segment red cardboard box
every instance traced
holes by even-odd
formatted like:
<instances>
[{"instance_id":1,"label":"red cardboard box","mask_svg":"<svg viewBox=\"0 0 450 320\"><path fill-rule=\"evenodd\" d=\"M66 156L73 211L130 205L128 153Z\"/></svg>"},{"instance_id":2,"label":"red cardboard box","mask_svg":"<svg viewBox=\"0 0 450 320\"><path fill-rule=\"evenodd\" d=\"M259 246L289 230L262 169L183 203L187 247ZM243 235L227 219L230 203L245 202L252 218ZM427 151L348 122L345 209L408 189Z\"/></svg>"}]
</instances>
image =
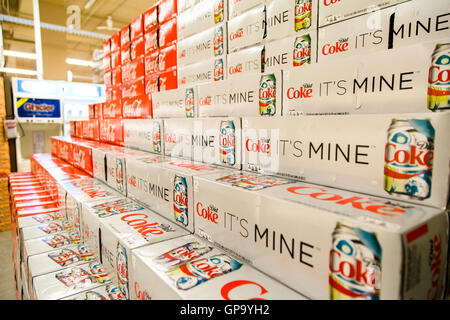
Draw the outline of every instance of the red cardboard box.
<instances>
[{"instance_id":1,"label":"red cardboard box","mask_svg":"<svg viewBox=\"0 0 450 320\"><path fill-rule=\"evenodd\" d=\"M72 162L73 166L77 167L91 176L93 175L92 149L91 147L79 144L73 144L72 151Z\"/></svg>"},{"instance_id":2,"label":"red cardboard box","mask_svg":"<svg viewBox=\"0 0 450 320\"><path fill-rule=\"evenodd\" d=\"M152 30L150 30L146 32L144 36L145 48L145 54L148 54L153 52L157 50L158 48L159 43L158 42L158 30L156 29Z\"/></svg>"},{"instance_id":3,"label":"red cardboard box","mask_svg":"<svg viewBox=\"0 0 450 320\"><path fill-rule=\"evenodd\" d=\"M159 77L159 91L163 91L177 89L178 87L178 81L177 68L173 68L168 70L164 72L160 72Z\"/></svg>"},{"instance_id":4,"label":"red cardboard box","mask_svg":"<svg viewBox=\"0 0 450 320\"><path fill-rule=\"evenodd\" d=\"M176 68L177 66L177 48L176 44L175 44L168 47L161 49L160 50L159 55L158 68L160 72L167 71L165 70Z\"/></svg>"},{"instance_id":5,"label":"red cardboard box","mask_svg":"<svg viewBox=\"0 0 450 320\"><path fill-rule=\"evenodd\" d=\"M159 47L162 48L176 43L178 38L177 37L177 18L175 17L171 19L161 24L160 23L159 32Z\"/></svg>"},{"instance_id":6,"label":"red cardboard box","mask_svg":"<svg viewBox=\"0 0 450 320\"><path fill-rule=\"evenodd\" d=\"M131 22L130 27L131 40L132 42L139 38L143 37L144 35L144 16L145 15L141 14Z\"/></svg>"},{"instance_id":7,"label":"red cardboard box","mask_svg":"<svg viewBox=\"0 0 450 320\"><path fill-rule=\"evenodd\" d=\"M103 119L113 119L120 118L122 114L122 99L116 99L106 102L103 106Z\"/></svg>"},{"instance_id":8,"label":"red cardboard box","mask_svg":"<svg viewBox=\"0 0 450 320\"><path fill-rule=\"evenodd\" d=\"M114 144L121 146L123 146L123 119L107 119L100 121L100 140L105 143Z\"/></svg>"},{"instance_id":9,"label":"red cardboard box","mask_svg":"<svg viewBox=\"0 0 450 320\"><path fill-rule=\"evenodd\" d=\"M145 75L148 76L157 75L159 71L159 52L157 51L145 56Z\"/></svg>"},{"instance_id":10,"label":"red cardboard box","mask_svg":"<svg viewBox=\"0 0 450 320\"><path fill-rule=\"evenodd\" d=\"M147 33L147 31L155 29L158 27L158 7L159 6L155 5L142 14L144 15L144 32Z\"/></svg>"},{"instance_id":11,"label":"red cardboard box","mask_svg":"<svg viewBox=\"0 0 450 320\"><path fill-rule=\"evenodd\" d=\"M146 95L150 96L151 94L159 91L159 78L158 74L152 74L145 77L145 91Z\"/></svg>"},{"instance_id":12,"label":"red cardboard box","mask_svg":"<svg viewBox=\"0 0 450 320\"><path fill-rule=\"evenodd\" d=\"M145 71L144 56L141 56L136 59L122 66L122 83L124 84L134 80L145 76Z\"/></svg>"},{"instance_id":13,"label":"red cardboard box","mask_svg":"<svg viewBox=\"0 0 450 320\"><path fill-rule=\"evenodd\" d=\"M175 16L176 16L177 12L177 0L160 0L158 4L158 20L160 24L170 19Z\"/></svg>"},{"instance_id":14,"label":"red cardboard box","mask_svg":"<svg viewBox=\"0 0 450 320\"><path fill-rule=\"evenodd\" d=\"M145 55L145 41L144 37L140 37L136 39L131 43L130 52L130 56L132 61L140 57Z\"/></svg>"},{"instance_id":15,"label":"red cardboard box","mask_svg":"<svg viewBox=\"0 0 450 320\"><path fill-rule=\"evenodd\" d=\"M111 68L113 69L121 65L121 50L114 52L111 53Z\"/></svg>"},{"instance_id":16,"label":"red cardboard box","mask_svg":"<svg viewBox=\"0 0 450 320\"><path fill-rule=\"evenodd\" d=\"M110 54L105 56L104 55L103 62L103 67L105 72L107 72L111 70L111 56Z\"/></svg>"},{"instance_id":17,"label":"red cardboard box","mask_svg":"<svg viewBox=\"0 0 450 320\"><path fill-rule=\"evenodd\" d=\"M111 40L111 53L115 52L120 51L121 43L121 35L120 31L119 31L112 35Z\"/></svg>"},{"instance_id":18,"label":"red cardboard box","mask_svg":"<svg viewBox=\"0 0 450 320\"><path fill-rule=\"evenodd\" d=\"M111 39L106 39L108 40L103 41L103 52L104 56L110 55L111 51Z\"/></svg>"},{"instance_id":19,"label":"red cardboard box","mask_svg":"<svg viewBox=\"0 0 450 320\"><path fill-rule=\"evenodd\" d=\"M131 43L126 43L128 44L123 44L121 48L121 64L123 65L131 61Z\"/></svg>"},{"instance_id":20,"label":"red cardboard box","mask_svg":"<svg viewBox=\"0 0 450 320\"><path fill-rule=\"evenodd\" d=\"M134 119L152 118L152 113L151 96L143 95L139 96L130 98L123 99L123 106L122 104L123 112L123 118Z\"/></svg>"},{"instance_id":21,"label":"red cardboard box","mask_svg":"<svg viewBox=\"0 0 450 320\"><path fill-rule=\"evenodd\" d=\"M122 85L122 66L119 66L112 70L112 86Z\"/></svg>"},{"instance_id":22,"label":"red cardboard box","mask_svg":"<svg viewBox=\"0 0 450 320\"><path fill-rule=\"evenodd\" d=\"M146 94L145 93L145 79L146 78L142 77L135 80L123 84L122 90L122 94L123 98L129 98L138 96Z\"/></svg>"},{"instance_id":23,"label":"red cardboard box","mask_svg":"<svg viewBox=\"0 0 450 320\"><path fill-rule=\"evenodd\" d=\"M128 25L126 26L120 30L120 45L122 49L123 47L131 42L130 26Z\"/></svg>"}]
</instances>

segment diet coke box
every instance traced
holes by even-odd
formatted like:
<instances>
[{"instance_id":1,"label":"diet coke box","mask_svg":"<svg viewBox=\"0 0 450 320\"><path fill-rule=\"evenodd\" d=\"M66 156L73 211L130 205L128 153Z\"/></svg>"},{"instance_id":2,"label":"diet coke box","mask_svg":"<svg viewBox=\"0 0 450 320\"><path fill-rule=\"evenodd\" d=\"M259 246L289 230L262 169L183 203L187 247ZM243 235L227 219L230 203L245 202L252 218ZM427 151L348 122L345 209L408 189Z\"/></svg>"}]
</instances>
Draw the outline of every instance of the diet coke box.
<instances>
[{"instance_id":1,"label":"diet coke box","mask_svg":"<svg viewBox=\"0 0 450 320\"><path fill-rule=\"evenodd\" d=\"M133 271L130 264L131 251L139 247L164 241L189 234L185 230L170 222L164 218L149 210L142 210L129 213L117 215L102 219L100 223L101 241L101 255L103 264L108 268L113 269L118 281L119 287L126 299L130 299L130 291L129 280L132 275Z\"/></svg>"},{"instance_id":2,"label":"diet coke box","mask_svg":"<svg viewBox=\"0 0 450 320\"><path fill-rule=\"evenodd\" d=\"M319 27L321 27L338 22L349 19L375 11L404 2L408 1L410 0L360 0L356 2L347 0L321 0L319 3L319 15L318 19Z\"/></svg>"},{"instance_id":3,"label":"diet coke box","mask_svg":"<svg viewBox=\"0 0 450 320\"><path fill-rule=\"evenodd\" d=\"M130 158L135 157L142 157L147 155L147 153L141 151L124 148L123 150L118 150L108 151L106 154L107 180L107 184L112 188L122 194L126 196L127 192L126 173L126 157Z\"/></svg>"},{"instance_id":4,"label":"diet coke box","mask_svg":"<svg viewBox=\"0 0 450 320\"><path fill-rule=\"evenodd\" d=\"M139 150L149 152L163 154L163 120L137 119L128 119L124 121L124 139L125 147Z\"/></svg>"},{"instance_id":5,"label":"diet coke box","mask_svg":"<svg viewBox=\"0 0 450 320\"><path fill-rule=\"evenodd\" d=\"M127 173L128 197L146 205L150 209L163 216L173 222L193 233L194 229L193 186L193 176L220 171L223 170L204 164L183 160L163 158L156 156L127 160Z\"/></svg>"},{"instance_id":6,"label":"diet coke box","mask_svg":"<svg viewBox=\"0 0 450 320\"><path fill-rule=\"evenodd\" d=\"M67 192L66 201L66 211L67 219L77 232L81 234L81 207L83 203L95 203L101 201L106 201L112 199L121 198L120 194L109 187L102 182L95 179L88 178L64 183L63 186Z\"/></svg>"},{"instance_id":7,"label":"diet coke box","mask_svg":"<svg viewBox=\"0 0 450 320\"><path fill-rule=\"evenodd\" d=\"M294 36L270 42L266 42L265 47L265 61L264 69L266 73L271 73L280 70L291 68L301 68L316 62L317 36L316 30L311 30L308 32Z\"/></svg>"},{"instance_id":8,"label":"diet coke box","mask_svg":"<svg viewBox=\"0 0 450 320\"><path fill-rule=\"evenodd\" d=\"M265 4L266 0L229 0L228 3L228 18L229 20L242 14L255 7Z\"/></svg>"},{"instance_id":9,"label":"diet coke box","mask_svg":"<svg viewBox=\"0 0 450 320\"><path fill-rule=\"evenodd\" d=\"M239 258L215 247L203 239L192 235L185 236L136 249L132 252L131 263L133 272L130 278L130 291L132 300L190 300L194 299L205 300L305 300L306 298L253 268Z\"/></svg>"},{"instance_id":10,"label":"diet coke box","mask_svg":"<svg viewBox=\"0 0 450 320\"><path fill-rule=\"evenodd\" d=\"M216 57L225 57L227 53L227 35L226 24L222 23L204 31L196 34L178 42L178 65L181 67L194 63L196 63Z\"/></svg>"},{"instance_id":11,"label":"diet coke box","mask_svg":"<svg viewBox=\"0 0 450 320\"><path fill-rule=\"evenodd\" d=\"M193 134L191 138L193 157L191 160L217 165L229 168L241 169L241 118L232 117L220 118L204 118L195 121Z\"/></svg>"},{"instance_id":12,"label":"diet coke box","mask_svg":"<svg viewBox=\"0 0 450 320\"><path fill-rule=\"evenodd\" d=\"M227 62L226 58L214 58L179 68L178 79L178 87L192 87L203 83L207 83L224 80L226 77L226 72Z\"/></svg>"},{"instance_id":13,"label":"diet coke box","mask_svg":"<svg viewBox=\"0 0 450 320\"><path fill-rule=\"evenodd\" d=\"M60 211L44 214L26 217L18 218L17 221L17 227L18 229L35 226L46 224L62 220L66 218L65 211L65 209Z\"/></svg>"},{"instance_id":14,"label":"diet coke box","mask_svg":"<svg viewBox=\"0 0 450 320\"><path fill-rule=\"evenodd\" d=\"M366 299L370 300L387 299L442 299L444 290L448 243L448 216L444 211L424 206L418 206L306 183L291 183L288 179L242 172L230 172L228 176L218 175L194 177L194 197L197 210L195 232L227 248L245 258L255 267L312 299ZM236 202L238 198L245 201Z\"/></svg>"},{"instance_id":15,"label":"diet coke box","mask_svg":"<svg viewBox=\"0 0 450 320\"><path fill-rule=\"evenodd\" d=\"M222 81L198 86L198 103L199 117L233 116L238 117L247 116L251 117L266 116L281 116L282 110L282 73L280 71L270 74L262 74L252 73L244 74ZM239 83L238 87L235 82Z\"/></svg>"},{"instance_id":16,"label":"diet coke box","mask_svg":"<svg viewBox=\"0 0 450 320\"><path fill-rule=\"evenodd\" d=\"M83 204L81 213L82 217L81 232L81 236L83 239L83 243L90 247L96 252L100 253L101 249L100 234L99 230L100 226L100 221L105 218L115 215L128 213L136 211L143 210L143 206L129 199L123 197L118 199L105 202L97 202L96 204L90 205Z\"/></svg>"},{"instance_id":17,"label":"diet coke box","mask_svg":"<svg viewBox=\"0 0 450 320\"><path fill-rule=\"evenodd\" d=\"M108 271L100 262L95 261L67 268L61 270L36 277L33 280L33 300L55 300L74 295L84 291L89 290L104 284L110 283L113 278L113 274Z\"/></svg>"},{"instance_id":18,"label":"diet coke box","mask_svg":"<svg viewBox=\"0 0 450 320\"><path fill-rule=\"evenodd\" d=\"M273 40L295 35L298 33L304 33L304 31L317 29L318 3L321 0L299 0L295 1L287 0L268 0L266 5L267 15L266 19L267 25L267 40Z\"/></svg>"},{"instance_id":19,"label":"diet coke box","mask_svg":"<svg viewBox=\"0 0 450 320\"><path fill-rule=\"evenodd\" d=\"M50 235L58 233L64 231L69 231L72 229L73 225L69 223L68 219L63 219L59 220L32 226L19 228L19 238L21 243L28 240L36 238L41 238Z\"/></svg>"},{"instance_id":20,"label":"diet coke box","mask_svg":"<svg viewBox=\"0 0 450 320\"><path fill-rule=\"evenodd\" d=\"M228 51L229 53L261 43L264 39L266 35L265 15L265 6L260 6L247 12L228 21L227 25L228 33Z\"/></svg>"},{"instance_id":21,"label":"diet coke box","mask_svg":"<svg viewBox=\"0 0 450 320\"><path fill-rule=\"evenodd\" d=\"M82 300L126 300L119 288L116 281L114 280L107 284L81 292L81 293L66 297L60 300L73 300L77 301Z\"/></svg>"},{"instance_id":22,"label":"diet coke box","mask_svg":"<svg viewBox=\"0 0 450 320\"><path fill-rule=\"evenodd\" d=\"M92 152L93 166L93 177L101 181L106 184L107 182L106 178L107 174L106 159L106 154L108 151L117 149L121 147L119 147L108 145L105 144L103 147L99 148L93 148Z\"/></svg>"},{"instance_id":23,"label":"diet coke box","mask_svg":"<svg viewBox=\"0 0 450 320\"><path fill-rule=\"evenodd\" d=\"M362 55L344 59L338 64L331 61L317 64L298 69L285 69L284 74L283 94L284 108L284 115L321 114L387 113L391 112L404 113L443 110L450 108L448 97L445 93L445 85L442 80L447 69L441 63L443 57L448 57L445 52L439 52L443 46L444 38L440 43L432 42L423 42L416 45ZM364 61L377 61L377 64L368 64Z\"/></svg>"},{"instance_id":24,"label":"diet coke box","mask_svg":"<svg viewBox=\"0 0 450 320\"><path fill-rule=\"evenodd\" d=\"M153 93L152 96L154 118L192 118L197 117L197 86L189 87Z\"/></svg>"},{"instance_id":25,"label":"diet coke box","mask_svg":"<svg viewBox=\"0 0 450 320\"><path fill-rule=\"evenodd\" d=\"M228 14L227 11L227 7L228 1L224 0L202 0L189 9L179 14L177 18L178 38L180 40L211 28L218 24L225 22Z\"/></svg>"},{"instance_id":26,"label":"diet coke box","mask_svg":"<svg viewBox=\"0 0 450 320\"><path fill-rule=\"evenodd\" d=\"M245 74L254 73L264 73L264 45L258 45L260 46L255 46L235 52L231 53L227 55L227 79L232 79L237 76Z\"/></svg>"},{"instance_id":27,"label":"diet coke box","mask_svg":"<svg viewBox=\"0 0 450 320\"><path fill-rule=\"evenodd\" d=\"M98 253L94 252L87 246L83 244L79 244L77 245L71 245L61 249L54 250L41 254L30 256L28 262L28 268L26 278L30 290L30 294L32 297L33 287L33 279L38 276L62 270L66 268L75 266L98 259Z\"/></svg>"},{"instance_id":28,"label":"diet coke box","mask_svg":"<svg viewBox=\"0 0 450 320\"><path fill-rule=\"evenodd\" d=\"M448 182L450 150L447 142L450 123L450 113L439 113L384 114L332 116L305 116L296 118L268 121L264 119L252 118L243 118L243 168L264 173L273 173L298 179L304 181L345 189L392 199L401 199L408 202L440 208L445 208L448 202L449 188ZM319 135L315 129L320 123Z\"/></svg>"},{"instance_id":29,"label":"diet coke box","mask_svg":"<svg viewBox=\"0 0 450 320\"><path fill-rule=\"evenodd\" d=\"M331 26L319 29L318 56L318 62L323 62L357 54L365 54L376 51L381 51L415 44L426 41L449 37L448 3L444 0L433 1L433 5L429 5L429 1L421 0L414 0L390 7L362 16L347 20Z\"/></svg>"},{"instance_id":30,"label":"diet coke box","mask_svg":"<svg viewBox=\"0 0 450 320\"><path fill-rule=\"evenodd\" d=\"M191 141L194 130L194 119L184 119L181 118L177 119L170 119L164 120L164 131L163 135L164 147L164 155L170 157L192 159L192 148Z\"/></svg>"}]
</instances>

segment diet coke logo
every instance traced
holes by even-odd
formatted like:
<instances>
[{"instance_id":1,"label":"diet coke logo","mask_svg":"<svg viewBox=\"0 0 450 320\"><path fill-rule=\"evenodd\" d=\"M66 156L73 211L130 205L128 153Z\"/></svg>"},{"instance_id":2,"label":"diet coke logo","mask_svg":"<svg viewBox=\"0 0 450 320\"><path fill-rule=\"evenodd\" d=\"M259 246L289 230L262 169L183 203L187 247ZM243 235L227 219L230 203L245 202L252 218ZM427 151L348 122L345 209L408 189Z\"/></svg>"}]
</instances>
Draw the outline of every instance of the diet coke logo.
<instances>
[{"instance_id":1,"label":"diet coke logo","mask_svg":"<svg viewBox=\"0 0 450 320\"><path fill-rule=\"evenodd\" d=\"M322 201L333 202L336 204L344 206L345 205L352 206L352 208L377 214L387 216L394 216L405 213L405 209L389 205L377 203L359 196L354 196L346 197L332 192L328 192L326 189L317 187L301 186L295 186L293 187L289 187L287 191L294 194L304 196L308 196L316 200Z\"/></svg>"},{"instance_id":2,"label":"diet coke logo","mask_svg":"<svg viewBox=\"0 0 450 320\"><path fill-rule=\"evenodd\" d=\"M229 40L232 41L236 39L242 38L244 33L244 32L243 28L239 28L237 31L233 32L230 33Z\"/></svg>"},{"instance_id":3,"label":"diet coke logo","mask_svg":"<svg viewBox=\"0 0 450 320\"><path fill-rule=\"evenodd\" d=\"M337 3L341 1L342 0L323 0L324 7L325 6L329 6Z\"/></svg>"},{"instance_id":4,"label":"diet coke logo","mask_svg":"<svg viewBox=\"0 0 450 320\"><path fill-rule=\"evenodd\" d=\"M222 136L220 142L222 147L234 147L235 145L235 139L233 137L229 136Z\"/></svg>"},{"instance_id":5,"label":"diet coke logo","mask_svg":"<svg viewBox=\"0 0 450 320\"><path fill-rule=\"evenodd\" d=\"M208 97L200 97L199 100L199 105L202 106L211 106L212 104L212 100L210 96L206 96Z\"/></svg>"},{"instance_id":6,"label":"diet coke logo","mask_svg":"<svg viewBox=\"0 0 450 320\"><path fill-rule=\"evenodd\" d=\"M297 89L293 87L290 87L287 91L287 96L289 100L297 99L312 98L313 89L311 87L313 86L305 84Z\"/></svg>"},{"instance_id":7,"label":"diet coke logo","mask_svg":"<svg viewBox=\"0 0 450 320\"><path fill-rule=\"evenodd\" d=\"M429 70L429 76L428 80L429 84L444 83L448 83L450 80L450 69L443 69L442 71L440 66L431 66Z\"/></svg>"},{"instance_id":8,"label":"diet coke logo","mask_svg":"<svg viewBox=\"0 0 450 320\"><path fill-rule=\"evenodd\" d=\"M229 69L229 74L234 74L241 73L243 70L242 64L239 64L235 66L231 66Z\"/></svg>"},{"instance_id":9,"label":"diet coke logo","mask_svg":"<svg viewBox=\"0 0 450 320\"><path fill-rule=\"evenodd\" d=\"M333 44L325 44L322 49L322 54L326 56L348 51L349 47L348 38L342 38L344 39L340 39Z\"/></svg>"},{"instance_id":10,"label":"diet coke logo","mask_svg":"<svg viewBox=\"0 0 450 320\"><path fill-rule=\"evenodd\" d=\"M239 291L239 288L245 286L254 286L258 288L260 292L259 293L260 296L262 296L267 293L268 293L268 290L266 289L261 285L256 282L245 280L235 280L237 281L233 281L226 284L222 287L220 292L222 297L226 300L231 300L230 295L231 291ZM255 297L247 299L248 300L266 300L261 297Z\"/></svg>"},{"instance_id":11,"label":"diet coke logo","mask_svg":"<svg viewBox=\"0 0 450 320\"><path fill-rule=\"evenodd\" d=\"M141 213L134 213L132 214L128 214L121 217L121 220L125 222L143 236L146 237L150 235L161 235L165 233L160 227L159 223L155 222L151 224L148 220L149 217L145 214Z\"/></svg>"},{"instance_id":12,"label":"diet coke logo","mask_svg":"<svg viewBox=\"0 0 450 320\"><path fill-rule=\"evenodd\" d=\"M432 163L434 155L433 151L426 152L423 150L418 151L417 146L413 145L410 146L409 150L401 149L398 150L396 144L387 143L385 149L385 163L393 163L403 165L407 164L423 166L432 167ZM389 149L392 148L392 150Z\"/></svg>"},{"instance_id":13,"label":"diet coke logo","mask_svg":"<svg viewBox=\"0 0 450 320\"><path fill-rule=\"evenodd\" d=\"M134 187L137 187L137 181L135 176L133 175L132 175L128 177L128 184Z\"/></svg>"},{"instance_id":14,"label":"diet coke logo","mask_svg":"<svg viewBox=\"0 0 450 320\"><path fill-rule=\"evenodd\" d=\"M265 142L260 140L255 141L251 139L247 139L245 145L247 151L252 152L262 153L266 154L270 154L270 143L269 141Z\"/></svg>"},{"instance_id":15,"label":"diet coke logo","mask_svg":"<svg viewBox=\"0 0 450 320\"><path fill-rule=\"evenodd\" d=\"M215 224L218 224L218 212L217 214L218 209L211 205L205 208L201 202L198 202L196 206L197 215Z\"/></svg>"}]
</instances>

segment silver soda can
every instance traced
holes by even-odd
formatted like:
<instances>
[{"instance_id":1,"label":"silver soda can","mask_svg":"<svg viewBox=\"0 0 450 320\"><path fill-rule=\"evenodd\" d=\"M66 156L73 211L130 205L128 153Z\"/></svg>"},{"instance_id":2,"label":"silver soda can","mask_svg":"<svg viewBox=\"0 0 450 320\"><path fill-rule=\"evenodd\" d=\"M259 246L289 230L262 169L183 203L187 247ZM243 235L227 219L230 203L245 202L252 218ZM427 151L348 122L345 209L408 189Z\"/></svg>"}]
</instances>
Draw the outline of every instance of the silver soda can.
<instances>
[{"instance_id":1,"label":"silver soda can","mask_svg":"<svg viewBox=\"0 0 450 320\"><path fill-rule=\"evenodd\" d=\"M188 226L189 222L188 215L188 188L186 178L181 176L175 176L174 180L173 199L173 204L175 222L176 221L186 226Z\"/></svg>"},{"instance_id":2,"label":"silver soda can","mask_svg":"<svg viewBox=\"0 0 450 320\"><path fill-rule=\"evenodd\" d=\"M262 75L260 80L259 97L259 114L262 116L272 116L276 114L276 78L274 74Z\"/></svg>"},{"instance_id":3,"label":"silver soda can","mask_svg":"<svg viewBox=\"0 0 450 320\"><path fill-rule=\"evenodd\" d=\"M427 99L428 109L434 111L448 109L450 108L450 104L449 100L450 94L450 42L445 44L437 44L432 55L431 64L429 71L428 84L428 90Z\"/></svg>"},{"instance_id":4,"label":"silver soda can","mask_svg":"<svg viewBox=\"0 0 450 320\"><path fill-rule=\"evenodd\" d=\"M158 121L154 121L153 124L153 140L153 151L157 153L160 153L161 151L161 126L159 122Z\"/></svg>"},{"instance_id":5,"label":"silver soda can","mask_svg":"<svg viewBox=\"0 0 450 320\"><path fill-rule=\"evenodd\" d=\"M215 28L214 38L213 43L214 41L214 56L219 56L223 54L224 52L224 37L223 32L224 34L223 27L221 26L219 26Z\"/></svg>"},{"instance_id":6,"label":"silver soda can","mask_svg":"<svg viewBox=\"0 0 450 320\"><path fill-rule=\"evenodd\" d=\"M348 300L352 299L365 300L380 300L381 271L381 266L382 250L375 233L368 232L359 228L355 228L342 224L338 222L332 235L332 245L329 256L329 284L330 300Z\"/></svg>"},{"instance_id":7,"label":"silver soda can","mask_svg":"<svg viewBox=\"0 0 450 320\"><path fill-rule=\"evenodd\" d=\"M215 60L214 71L214 81L219 81L224 79L224 70L223 59L221 58Z\"/></svg>"},{"instance_id":8,"label":"silver soda can","mask_svg":"<svg viewBox=\"0 0 450 320\"><path fill-rule=\"evenodd\" d=\"M403 120L393 119L388 131L385 149L384 184L384 189L390 194L395 194L409 198L414 198L422 200L430 197L431 193L434 150L434 145L435 131L429 120L419 119L415 119Z\"/></svg>"},{"instance_id":9,"label":"silver soda can","mask_svg":"<svg viewBox=\"0 0 450 320\"><path fill-rule=\"evenodd\" d=\"M194 89L192 88L187 88L185 92L185 107L186 117L189 118L193 118L194 116L195 100L194 93Z\"/></svg>"},{"instance_id":10,"label":"silver soda can","mask_svg":"<svg viewBox=\"0 0 450 320\"><path fill-rule=\"evenodd\" d=\"M221 122L220 127L219 146L220 158L220 163L231 165L235 165L235 126L233 120L226 120Z\"/></svg>"}]
</instances>

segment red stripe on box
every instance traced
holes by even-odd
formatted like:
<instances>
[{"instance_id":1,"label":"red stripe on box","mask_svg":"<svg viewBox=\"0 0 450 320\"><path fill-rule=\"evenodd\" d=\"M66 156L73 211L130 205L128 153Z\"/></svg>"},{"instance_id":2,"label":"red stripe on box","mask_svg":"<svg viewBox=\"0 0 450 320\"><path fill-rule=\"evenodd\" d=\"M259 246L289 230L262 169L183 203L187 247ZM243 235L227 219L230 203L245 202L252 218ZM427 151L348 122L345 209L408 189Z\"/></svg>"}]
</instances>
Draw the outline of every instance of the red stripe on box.
<instances>
[{"instance_id":1,"label":"red stripe on box","mask_svg":"<svg viewBox=\"0 0 450 320\"><path fill-rule=\"evenodd\" d=\"M419 238L428 232L428 225L426 224L423 225L409 232L406 236L407 243L410 243L415 240Z\"/></svg>"}]
</instances>

